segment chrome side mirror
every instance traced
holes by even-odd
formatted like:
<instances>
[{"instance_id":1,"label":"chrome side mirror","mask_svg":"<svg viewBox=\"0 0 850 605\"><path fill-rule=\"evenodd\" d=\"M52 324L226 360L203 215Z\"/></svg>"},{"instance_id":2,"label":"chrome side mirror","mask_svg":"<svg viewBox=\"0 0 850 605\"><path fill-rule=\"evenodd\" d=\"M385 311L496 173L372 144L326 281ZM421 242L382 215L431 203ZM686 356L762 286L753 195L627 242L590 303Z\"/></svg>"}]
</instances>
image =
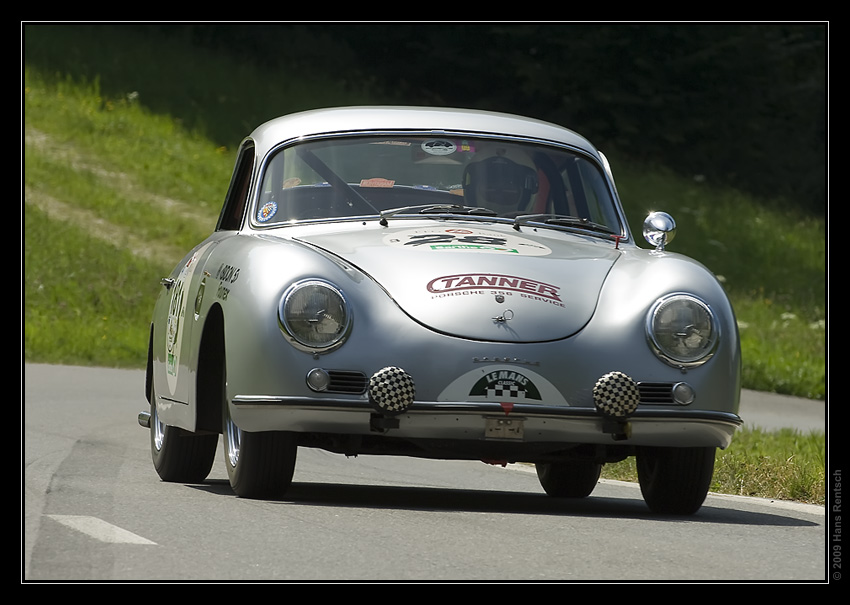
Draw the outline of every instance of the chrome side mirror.
<instances>
[{"instance_id":1,"label":"chrome side mirror","mask_svg":"<svg viewBox=\"0 0 850 605\"><path fill-rule=\"evenodd\" d=\"M674 238L676 231L676 224L672 216L664 212L651 212L644 221L643 230L643 236L649 244L655 246L656 251L663 251L666 245L670 243Z\"/></svg>"}]
</instances>

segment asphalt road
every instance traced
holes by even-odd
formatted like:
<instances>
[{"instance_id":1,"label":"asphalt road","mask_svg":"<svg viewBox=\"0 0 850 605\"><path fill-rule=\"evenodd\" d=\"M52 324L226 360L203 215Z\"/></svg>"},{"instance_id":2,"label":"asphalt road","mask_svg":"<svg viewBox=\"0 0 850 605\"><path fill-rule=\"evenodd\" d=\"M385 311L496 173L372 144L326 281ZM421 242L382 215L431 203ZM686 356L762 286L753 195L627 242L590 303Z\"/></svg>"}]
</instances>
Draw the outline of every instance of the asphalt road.
<instances>
[{"instance_id":1,"label":"asphalt road","mask_svg":"<svg viewBox=\"0 0 850 605\"><path fill-rule=\"evenodd\" d=\"M230 490L220 453L209 480L197 486L159 482L150 460L147 431L137 425L135 416L144 405L141 371L29 365L24 368L24 439L21 579L30 582L119 581L431 581L643 581L825 581L827 572L827 521L823 507L712 494L694 517L669 519L649 513L635 484L603 481L589 498L566 502L544 496L534 473L513 464L505 469L475 462L369 457L348 458L310 449L300 451L292 492L282 501L252 501L236 498ZM823 403L745 392L741 408L745 423L764 428L825 429Z\"/></svg>"},{"instance_id":2,"label":"asphalt road","mask_svg":"<svg viewBox=\"0 0 850 605\"><path fill-rule=\"evenodd\" d=\"M781 395L746 390L742 392L739 414L744 421L745 425L761 428L765 430L777 430L783 428L790 428L799 430L803 432L814 431L825 431L827 419L825 402Z\"/></svg>"}]
</instances>

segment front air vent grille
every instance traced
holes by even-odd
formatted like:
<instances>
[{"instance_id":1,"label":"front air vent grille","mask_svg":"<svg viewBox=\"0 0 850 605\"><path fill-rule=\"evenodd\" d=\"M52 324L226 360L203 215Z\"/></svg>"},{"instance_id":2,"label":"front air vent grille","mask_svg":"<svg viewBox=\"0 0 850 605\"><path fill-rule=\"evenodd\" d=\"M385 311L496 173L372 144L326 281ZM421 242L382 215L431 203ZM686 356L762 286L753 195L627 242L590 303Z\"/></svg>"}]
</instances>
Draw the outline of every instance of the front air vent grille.
<instances>
[{"instance_id":1,"label":"front air vent grille","mask_svg":"<svg viewBox=\"0 0 850 605\"><path fill-rule=\"evenodd\" d=\"M361 372L337 370L327 370L330 380L327 392L350 394L361 394L365 392L367 387L368 381L367 377Z\"/></svg>"},{"instance_id":2,"label":"front air vent grille","mask_svg":"<svg viewBox=\"0 0 850 605\"><path fill-rule=\"evenodd\" d=\"M672 394L673 383L656 383L640 382L638 386L640 397L640 404L646 405L655 404L666 404L668 405L675 404Z\"/></svg>"}]
</instances>

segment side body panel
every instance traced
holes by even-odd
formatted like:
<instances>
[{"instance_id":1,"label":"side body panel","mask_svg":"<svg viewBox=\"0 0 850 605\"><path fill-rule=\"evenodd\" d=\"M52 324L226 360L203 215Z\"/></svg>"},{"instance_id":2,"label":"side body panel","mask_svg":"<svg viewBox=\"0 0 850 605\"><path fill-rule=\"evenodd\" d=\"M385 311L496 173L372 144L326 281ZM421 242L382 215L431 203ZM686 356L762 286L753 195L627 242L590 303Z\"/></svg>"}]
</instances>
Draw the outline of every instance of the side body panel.
<instances>
[{"instance_id":1,"label":"side body panel","mask_svg":"<svg viewBox=\"0 0 850 605\"><path fill-rule=\"evenodd\" d=\"M196 387L195 378L199 341L202 327L197 302L203 298L207 284L209 259L222 234L205 241L186 256L163 283L163 289L156 303L153 322L152 356L153 362L153 382L160 417L167 424L179 426L188 430L195 430L195 414L192 405Z\"/></svg>"}]
</instances>

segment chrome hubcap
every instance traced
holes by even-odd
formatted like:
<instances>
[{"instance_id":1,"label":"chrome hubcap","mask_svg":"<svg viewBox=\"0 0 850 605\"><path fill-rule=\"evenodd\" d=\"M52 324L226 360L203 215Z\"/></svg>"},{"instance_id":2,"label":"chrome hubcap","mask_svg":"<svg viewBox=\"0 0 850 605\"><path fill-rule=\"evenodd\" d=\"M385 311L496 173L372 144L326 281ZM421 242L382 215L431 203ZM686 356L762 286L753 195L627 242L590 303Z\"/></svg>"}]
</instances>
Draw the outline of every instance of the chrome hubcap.
<instances>
[{"instance_id":1,"label":"chrome hubcap","mask_svg":"<svg viewBox=\"0 0 850 605\"><path fill-rule=\"evenodd\" d=\"M228 411L225 423L225 433L224 437L226 441L226 448L227 458L231 466L235 468L238 463L241 439L241 431L232 420Z\"/></svg>"},{"instance_id":2,"label":"chrome hubcap","mask_svg":"<svg viewBox=\"0 0 850 605\"><path fill-rule=\"evenodd\" d=\"M157 411L156 405L152 405L151 429L153 432L153 440L154 446L157 451L161 451L165 438L165 425L160 420Z\"/></svg>"}]
</instances>

